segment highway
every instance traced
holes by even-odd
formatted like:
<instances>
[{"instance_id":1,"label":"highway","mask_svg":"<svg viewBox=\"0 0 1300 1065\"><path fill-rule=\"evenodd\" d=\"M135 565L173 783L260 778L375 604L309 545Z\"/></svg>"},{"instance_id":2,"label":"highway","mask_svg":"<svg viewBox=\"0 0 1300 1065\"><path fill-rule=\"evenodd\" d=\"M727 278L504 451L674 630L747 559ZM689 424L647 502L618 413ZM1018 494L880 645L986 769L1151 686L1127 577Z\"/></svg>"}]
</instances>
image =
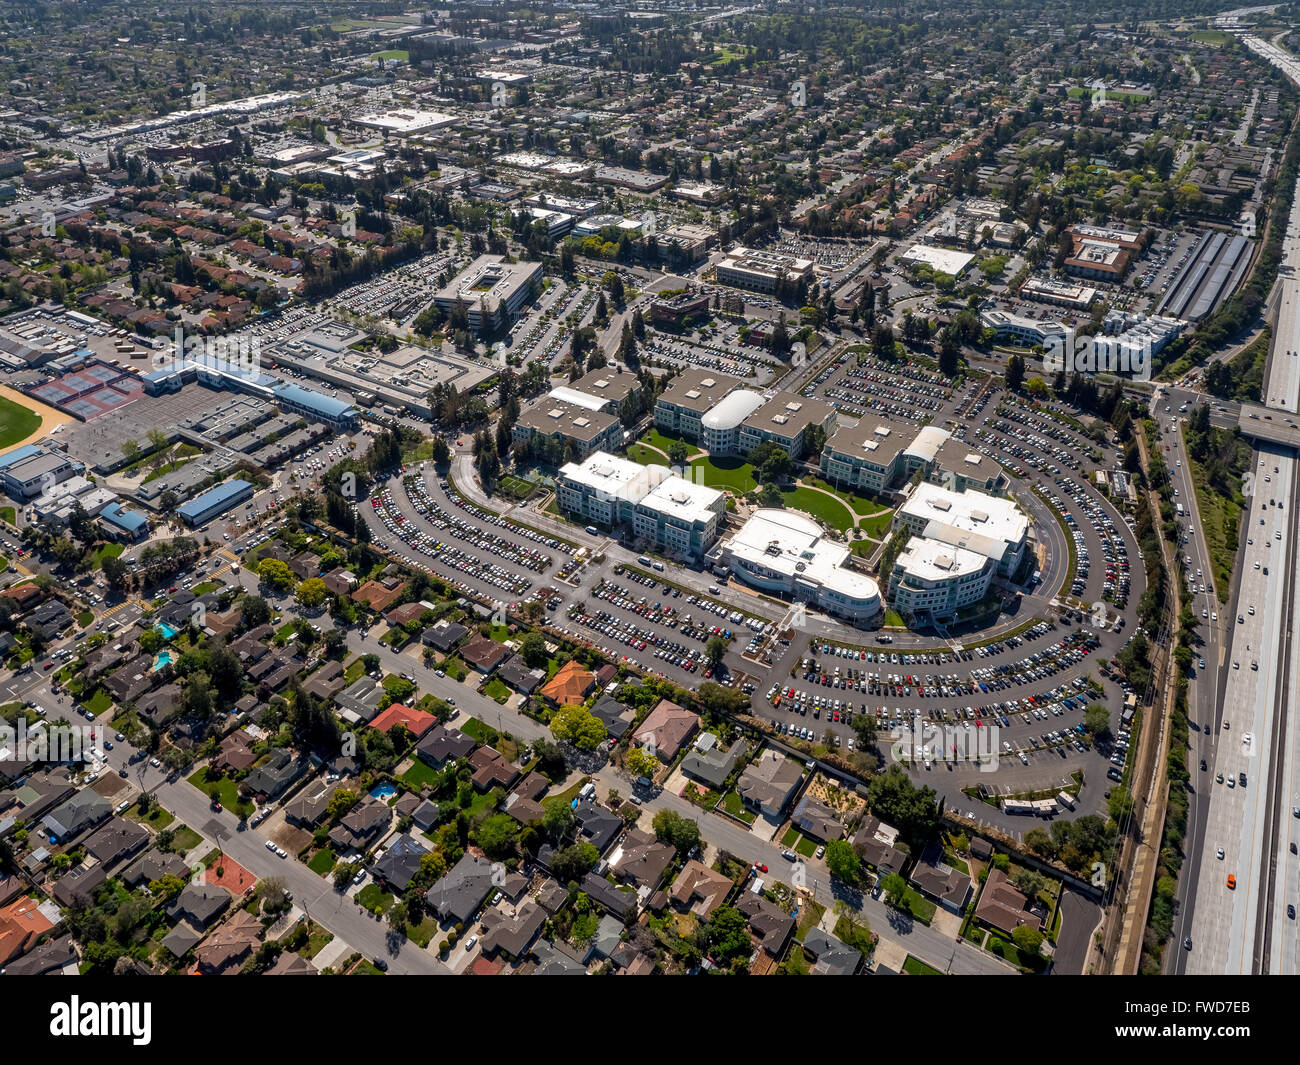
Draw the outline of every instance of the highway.
<instances>
[{"instance_id":1,"label":"highway","mask_svg":"<svg viewBox=\"0 0 1300 1065\"><path fill-rule=\"evenodd\" d=\"M1256 437L1257 446L1243 491L1247 507L1240 561L1234 569L1236 589L1222 620L1227 649L1219 717L1209 722L1198 692L1192 718L1212 726L1215 783L1193 769L1196 785L1210 792L1204 819L1189 825L1188 852L1196 856L1187 870L1187 882L1195 886L1177 922L1182 937L1173 969L1190 973L1295 973L1297 969L1297 930L1285 907L1300 903L1300 858L1290 852L1300 833L1292 808L1300 805L1297 775L1300 735L1293 706L1300 685L1300 656L1292 652L1297 619L1296 575L1298 566L1296 507L1300 499L1300 461L1288 444L1291 418L1300 408L1300 319L1300 205L1296 203L1288 220L1274 340L1262 401L1272 417L1254 407L1241 411L1239 425ZM1246 38L1247 47L1280 66L1294 82L1300 83L1300 65L1293 56L1255 38ZM1199 815L1206 802L1193 804Z\"/></svg>"}]
</instances>

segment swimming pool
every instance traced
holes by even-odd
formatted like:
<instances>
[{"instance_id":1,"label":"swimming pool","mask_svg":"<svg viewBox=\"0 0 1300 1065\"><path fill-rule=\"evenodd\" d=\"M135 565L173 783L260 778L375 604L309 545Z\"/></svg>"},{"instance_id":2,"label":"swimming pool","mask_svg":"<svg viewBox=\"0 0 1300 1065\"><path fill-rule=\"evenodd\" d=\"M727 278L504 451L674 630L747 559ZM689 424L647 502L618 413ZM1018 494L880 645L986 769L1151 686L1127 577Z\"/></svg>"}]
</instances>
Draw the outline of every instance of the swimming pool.
<instances>
[{"instance_id":1,"label":"swimming pool","mask_svg":"<svg viewBox=\"0 0 1300 1065\"><path fill-rule=\"evenodd\" d=\"M172 663L172 655L170 650L163 650L158 655L152 670L155 672Z\"/></svg>"},{"instance_id":2,"label":"swimming pool","mask_svg":"<svg viewBox=\"0 0 1300 1065\"><path fill-rule=\"evenodd\" d=\"M170 640L177 634L179 630L167 623L161 621L156 624L155 628L162 633L165 638Z\"/></svg>"},{"instance_id":3,"label":"swimming pool","mask_svg":"<svg viewBox=\"0 0 1300 1065\"><path fill-rule=\"evenodd\" d=\"M384 783L377 786L370 791L370 796L379 799L385 799L391 797L397 793L397 789L395 785L388 783Z\"/></svg>"}]
</instances>

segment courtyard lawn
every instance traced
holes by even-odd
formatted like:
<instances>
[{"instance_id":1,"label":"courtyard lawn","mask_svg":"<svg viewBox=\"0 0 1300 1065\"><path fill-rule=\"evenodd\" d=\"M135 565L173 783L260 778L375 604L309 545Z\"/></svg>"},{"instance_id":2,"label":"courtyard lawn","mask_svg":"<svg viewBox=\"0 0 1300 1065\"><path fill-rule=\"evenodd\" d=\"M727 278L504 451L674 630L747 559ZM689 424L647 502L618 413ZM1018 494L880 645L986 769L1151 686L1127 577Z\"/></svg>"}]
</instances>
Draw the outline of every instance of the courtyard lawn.
<instances>
[{"instance_id":1,"label":"courtyard lawn","mask_svg":"<svg viewBox=\"0 0 1300 1065\"><path fill-rule=\"evenodd\" d=\"M728 488L739 493L751 491L757 487L752 465L738 458L712 458L706 457L694 460L690 464L692 468L700 467L702 473L693 475L708 487Z\"/></svg>"},{"instance_id":2,"label":"courtyard lawn","mask_svg":"<svg viewBox=\"0 0 1300 1065\"><path fill-rule=\"evenodd\" d=\"M785 507L799 510L812 515L831 527L843 533L854 525L853 514L843 504L820 492L800 486L795 488L781 490Z\"/></svg>"},{"instance_id":3,"label":"courtyard lawn","mask_svg":"<svg viewBox=\"0 0 1300 1065\"><path fill-rule=\"evenodd\" d=\"M670 465L669 461L665 456L654 450L641 444L637 443L628 446L627 453L629 459L643 465L653 464L666 466Z\"/></svg>"},{"instance_id":4,"label":"courtyard lawn","mask_svg":"<svg viewBox=\"0 0 1300 1065\"><path fill-rule=\"evenodd\" d=\"M7 398L0 397L0 449L6 448L30 436L38 430L41 424L41 417L35 412Z\"/></svg>"},{"instance_id":5,"label":"courtyard lawn","mask_svg":"<svg viewBox=\"0 0 1300 1065\"><path fill-rule=\"evenodd\" d=\"M879 540L884 538L890 527L894 511L886 509L862 519L859 523L859 527L866 536Z\"/></svg>"},{"instance_id":6,"label":"courtyard lawn","mask_svg":"<svg viewBox=\"0 0 1300 1065\"><path fill-rule=\"evenodd\" d=\"M685 439L664 433L656 428L652 428L640 437L641 442L666 453L670 445L680 439L687 446L689 459L701 454L701 449Z\"/></svg>"}]
</instances>

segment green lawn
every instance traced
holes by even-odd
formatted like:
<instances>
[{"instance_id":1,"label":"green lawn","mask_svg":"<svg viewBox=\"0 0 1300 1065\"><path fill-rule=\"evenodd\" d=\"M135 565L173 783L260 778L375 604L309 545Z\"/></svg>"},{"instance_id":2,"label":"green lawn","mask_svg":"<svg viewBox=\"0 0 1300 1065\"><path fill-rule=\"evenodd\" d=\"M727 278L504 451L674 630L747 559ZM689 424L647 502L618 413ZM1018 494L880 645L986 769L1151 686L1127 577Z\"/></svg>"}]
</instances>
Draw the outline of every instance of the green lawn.
<instances>
[{"instance_id":1,"label":"green lawn","mask_svg":"<svg viewBox=\"0 0 1300 1065\"><path fill-rule=\"evenodd\" d=\"M794 848L796 852L806 857L812 857L815 852L818 845L815 839L804 837L796 844Z\"/></svg>"},{"instance_id":2,"label":"green lawn","mask_svg":"<svg viewBox=\"0 0 1300 1065\"><path fill-rule=\"evenodd\" d=\"M172 825L175 819L172 814L159 805L155 805L148 816L142 814L137 804L133 803L122 815L126 818L142 825L147 825L156 831L160 831Z\"/></svg>"},{"instance_id":3,"label":"green lawn","mask_svg":"<svg viewBox=\"0 0 1300 1065\"><path fill-rule=\"evenodd\" d=\"M12 525L16 524L16 511L14 507L2 507L0 510L0 519Z\"/></svg>"},{"instance_id":4,"label":"green lawn","mask_svg":"<svg viewBox=\"0 0 1300 1065\"><path fill-rule=\"evenodd\" d=\"M335 858L329 848L321 848L307 864L308 868L319 875L326 876L331 872L335 864Z\"/></svg>"},{"instance_id":5,"label":"green lawn","mask_svg":"<svg viewBox=\"0 0 1300 1065\"><path fill-rule=\"evenodd\" d=\"M492 677L489 681L484 690L484 694L491 698L499 703L504 704L508 699L510 695L510 690L498 677Z\"/></svg>"},{"instance_id":6,"label":"green lawn","mask_svg":"<svg viewBox=\"0 0 1300 1065\"><path fill-rule=\"evenodd\" d=\"M736 458L712 458L706 457L694 460L690 464L692 468L699 467L703 473L693 475L701 479L695 483L703 483L708 486L719 488L729 488L741 494L757 488L757 482L753 475L753 467L748 463Z\"/></svg>"},{"instance_id":7,"label":"green lawn","mask_svg":"<svg viewBox=\"0 0 1300 1065\"><path fill-rule=\"evenodd\" d=\"M368 884L357 893L356 898L357 903L373 913L385 913L393 905L394 896L374 882Z\"/></svg>"},{"instance_id":8,"label":"green lawn","mask_svg":"<svg viewBox=\"0 0 1300 1065\"><path fill-rule=\"evenodd\" d=\"M936 906L924 898L914 890L909 887L905 893L902 902L902 908L908 911L913 918L927 925L931 923L936 911Z\"/></svg>"},{"instance_id":9,"label":"green lawn","mask_svg":"<svg viewBox=\"0 0 1300 1065\"><path fill-rule=\"evenodd\" d=\"M802 941L810 930L817 926L825 912L825 907L818 903L806 900L802 903L799 914L796 935L796 939Z\"/></svg>"},{"instance_id":10,"label":"green lawn","mask_svg":"<svg viewBox=\"0 0 1300 1065\"><path fill-rule=\"evenodd\" d=\"M387 60L397 60L403 62L409 62L409 51L401 49L391 49L374 54L371 58Z\"/></svg>"},{"instance_id":11,"label":"green lawn","mask_svg":"<svg viewBox=\"0 0 1300 1065\"><path fill-rule=\"evenodd\" d=\"M669 445L680 439L686 446L688 450L688 459L701 454L701 449L683 438L664 433L656 428L652 428L639 437L642 442L667 453Z\"/></svg>"},{"instance_id":12,"label":"green lawn","mask_svg":"<svg viewBox=\"0 0 1300 1065\"><path fill-rule=\"evenodd\" d=\"M344 671L344 680L349 685L353 683L365 674L365 664L361 657L358 657L348 664Z\"/></svg>"},{"instance_id":13,"label":"green lawn","mask_svg":"<svg viewBox=\"0 0 1300 1065\"><path fill-rule=\"evenodd\" d=\"M202 841L202 837L193 829L186 825L181 825L173 829L173 847L176 852L182 854L199 845Z\"/></svg>"},{"instance_id":14,"label":"green lawn","mask_svg":"<svg viewBox=\"0 0 1300 1065\"><path fill-rule=\"evenodd\" d=\"M103 687L97 689L89 699L83 701L83 705L97 716L112 708L112 698Z\"/></svg>"},{"instance_id":15,"label":"green lawn","mask_svg":"<svg viewBox=\"0 0 1300 1065\"><path fill-rule=\"evenodd\" d=\"M207 795L219 797L224 808L244 816L251 813L253 809L252 804L239 799L236 782L228 777L223 777L214 780L209 778L209 768L205 767L186 779L192 784Z\"/></svg>"},{"instance_id":16,"label":"green lawn","mask_svg":"<svg viewBox=\"0 0 1300 1065\"><path fill-rule=\"evenodd\" d=\"M417 758L409 768L398 778L417 792L424 785L432 785L438 778L438 773L425 763Z\"/></svg>"},{"instance_id":17,"label":"green lawn","mask_svg":"<svg viewBox=\"0 0 1300 1065\"><path fill-rule=\"evenodd\" d=\"M6 448L30 436L40 428L41 417L34 411L4 397L0 397L0 449Z\"/></svg>"},{"instance_id":18,"label":"green lawn","mask_svg":"<svg viewBox=\"0 0 1300 1065\"><path fill-rule=\"evenodd\" d=\"M878 540L883 538L890 528L894 511L887 509L863 519L858 526L865 535Z\"/></svg>"},{"instance_id":19,"label":"green lawn","mask_svg":"<svg viewBox=\"0 0 1300 1065\"><path fill-rule=\"evenodd\" d=\"M781 490L785 507L802 511L812 515L832 527L843 533L854 525L854 518L849 509L835 499L817 491L800 486L790 489Z\"/></svg>"},{"instance_id":20,"label":"green lawn","mask_svg":"<svg viewBox=\"0 0 1300 1065\"><path fill-rule=\"evenodd\" d=\"M903 971L908 974L913 975L942 975L941 971L933 967L909 954L906 959L903 966Z\"/></svg>"},{"instance_id":21,"label":"green lawn","mask_svg":"<svg viewBox=\"0 0 1300 1065\"><path fill-rule=\"evenodd\" d=\"M792 847L799 838L799 832L795 827L790 827L782 838L782 845L787 848Z\"/></svg>"},{"instance_id":22,"label":"green lawn","mask_svg":"<svg viewBox=\"0 0 1300 1065\"><path fill-rule=\"evenodd\" d=\"M666 466L670 465L669 460L663 455L641 444L635 443L628 446L627 452L628 458L635 462L645 465L653 464Z\"/></svg>"},{"instance_id":23,"label":"green lawn","mask_svg":"<svg viewBox=\"0 0 1300 1065\"><path fill-rule=\"evenodd\" d=\"M110 557L115 558L120 557L124 549L124 544L109 543L101 546L93 555L92 568L101 568L104 559Z\"/></svg>"},{"instance_id":24,"label":"green lawn","mask_svg":"<svg viewBox=\"0 0 1300 1065\"><path fill-rule=\"evenodd\" d=\"M728 814L741 820L748 824L753 824L756 819L757 815L744 805L738 793L733 790L724 796L721 804Z\"/></svg>"}]
</instances>

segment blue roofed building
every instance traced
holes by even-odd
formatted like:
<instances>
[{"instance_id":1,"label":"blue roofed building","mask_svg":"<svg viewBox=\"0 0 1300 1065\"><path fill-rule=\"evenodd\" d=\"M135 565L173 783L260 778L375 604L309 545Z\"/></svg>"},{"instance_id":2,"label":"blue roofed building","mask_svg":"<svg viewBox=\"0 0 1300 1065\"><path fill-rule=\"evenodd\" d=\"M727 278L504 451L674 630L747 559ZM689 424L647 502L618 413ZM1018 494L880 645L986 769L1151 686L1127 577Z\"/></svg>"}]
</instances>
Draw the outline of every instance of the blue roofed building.
<instances>
[{"instance_id":1,"label":"blue roofed building","mask_svg":"<svg viewBox=\"0 0 1300 1065\"><path fill-rule=\"evenodd\" d=\"M295 384L283 383L272 388L274 400L284 409L295 411L315 420L337 427L350 427L356 424L359 416L355 406L347 402Z\"/></svg>"},{"instance_id":2,"label":"blue roofed building","mask_svg":"<svg viewBox=\"0 0 1300 1065\"><path fill-rule=\"evenodd\" d=\"M241 479L234 479L210 489L177 508L177 514L191 527L201 526L240 503L251 498L254 492L253 485Z\"/></svg>"},{"instance_id":3,"label":"blue roofed building","mask_svg":"<svg viewBox=\"0 0 1300 1065\"><path fill-rule=\"evenodd\" d=\"M120 503L114 502L105 507L99 514L100 523L107 535L116 540L123 541L138 542L147 536L149 528L148 519L143 513L123 507Z\"/></svg>"}]
</instances>

